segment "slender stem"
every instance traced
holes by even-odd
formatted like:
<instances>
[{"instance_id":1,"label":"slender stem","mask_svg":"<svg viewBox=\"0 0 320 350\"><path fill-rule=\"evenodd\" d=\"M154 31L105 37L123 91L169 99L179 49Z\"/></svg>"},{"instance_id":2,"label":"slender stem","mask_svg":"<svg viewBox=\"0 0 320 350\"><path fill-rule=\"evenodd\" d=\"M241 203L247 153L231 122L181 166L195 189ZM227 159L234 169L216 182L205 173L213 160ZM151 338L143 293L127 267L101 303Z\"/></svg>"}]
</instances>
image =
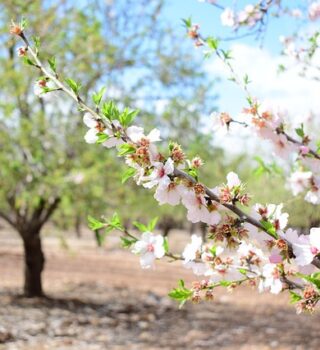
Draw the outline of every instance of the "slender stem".
<instances>
[{"instance_id":1,"label":"slender stem","mask_svg":"<svg viewBox=\"0 0 320 350\"><path fill-rule=\"evenodd\" d=\"M57 75L52 74L44 67L42 63L39 59L38 56L32 48L28 40L22 32L20 36L24 42L26 46L28 49L28 53L30 53L34 60L36 64L36 67L47 77L56 84L57 87L71 97L74 101L78 103L81 108L91 114L95 119L100 120L101 118L99 114L97 113L83 102L79 95L75 94L72 90L66 87L59 79Z\"/></svg>"}]
</instances>

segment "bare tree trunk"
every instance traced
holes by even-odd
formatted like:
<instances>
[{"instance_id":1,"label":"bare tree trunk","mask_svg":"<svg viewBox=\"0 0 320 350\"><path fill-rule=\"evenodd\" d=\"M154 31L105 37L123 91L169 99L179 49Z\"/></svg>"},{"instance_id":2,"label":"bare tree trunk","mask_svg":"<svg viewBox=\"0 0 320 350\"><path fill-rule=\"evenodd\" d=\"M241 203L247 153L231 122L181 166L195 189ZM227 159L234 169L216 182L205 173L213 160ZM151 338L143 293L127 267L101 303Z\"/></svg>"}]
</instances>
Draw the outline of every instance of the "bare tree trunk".
<instances>
[{"instance_id":1,"label":"bare tree trunk","mask_svg":"<svg viewBox=\"0 0 320 350\"><path fill-rule=\"evenodd\" d=\"M206 224L202 222L200 222L200 229L203 242L206 242L207 240L207 224Z\"/></svg>"},{"instance_id":2,"label":"bare tree trunk","mask_svg":"<svg viewBox=\"0 0 320 350\"><path fill-rule=\"evenodd\" d=\"M25 257L24 276L24 292L25 296L30 297L39 297L43 296L42 281L41 275L44 268L45 258L42 249L40 234L39 232L30 232L23 236L24 252Z\"/></svg>"},{"instance_id":3,"label":"bare tree trunk","mask_svg":"<svg viewBox=\"0 0 320 350\"><path fill-rule=\"evenodd\" d=\"M75 230L77 238L81 238L82 237L81 222L81 216L77 214L75 220Z\"/></svg>"}]
</instances>

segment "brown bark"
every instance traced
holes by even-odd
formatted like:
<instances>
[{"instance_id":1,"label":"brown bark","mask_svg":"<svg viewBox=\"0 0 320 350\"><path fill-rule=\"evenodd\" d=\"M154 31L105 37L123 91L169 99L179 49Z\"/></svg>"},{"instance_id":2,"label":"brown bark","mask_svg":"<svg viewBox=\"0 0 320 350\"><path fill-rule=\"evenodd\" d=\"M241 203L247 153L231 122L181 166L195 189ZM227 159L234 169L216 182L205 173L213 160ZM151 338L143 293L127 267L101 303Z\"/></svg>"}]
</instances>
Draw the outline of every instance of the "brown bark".
<instances>
[{"instance_id":1,"label":"brown bark","mask_svg":"<svg viewBox=\"0 0 320 350\"><path fill-rule=\"evenodd\" d=\"M43 296L42 280L41 276L44 268L45 258L42 249L40 234L39 232L29 232L24 234L22 238L23 238L25 263L24 270L24 293L26 297L39 297Z\"/></svg>"}]
</instances>

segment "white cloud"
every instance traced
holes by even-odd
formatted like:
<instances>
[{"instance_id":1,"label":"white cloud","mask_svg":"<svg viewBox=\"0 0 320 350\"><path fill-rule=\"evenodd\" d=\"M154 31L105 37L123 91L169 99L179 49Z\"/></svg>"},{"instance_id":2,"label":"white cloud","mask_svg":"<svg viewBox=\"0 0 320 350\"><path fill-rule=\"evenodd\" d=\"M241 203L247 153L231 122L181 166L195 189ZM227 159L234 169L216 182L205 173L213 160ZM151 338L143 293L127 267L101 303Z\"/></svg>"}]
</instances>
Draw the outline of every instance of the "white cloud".
<instances>
[{"instance_id":1,"label":"white cloud","mask_svg":"<svg viewBox=\"0 0 320 350\"><path fill-rule=\"evenodd\" d=\"M231 63L241 80L247 73L250 81L249 88L252 95L258 98L258 100L283 111L287 111L291 121L297 124L306 120L312 111L318 115L320 111L320 83L313 80L309 80L299 76L299 69L294 66L291 59L278 55L273 55L268 50L241 44L235 44L231 48L233 58ZM223 63L218 58L206 64L208 73L220 76L223 80L219 86L219 94L218 107L220 111L228 112L233 116L237 116L247 104L244 93L241 88L227 79L231 76L230 72ZM258 145L256 137L247 137L251 135L247 131L237 127L231 136L227 136L217 135L217 141L220 145L223 141L228 151L235 153L246 151L250 153L256 153ZM278 68L280 64L290 67L286 72L278 73Z\"/></svg>"},{"instance_id":2,"label":"white cloud","mask_svg":"<svg viewBox=\"0 0 320 350\"><path fill-rule=\"evenodd\" d=\"M319 95L320 91L319 82L306 79L300 76L297 68L292 67L292 61L288 58L278 55L272 55L268 50L241 44L236 44L231 47L233 59L232 64L239 77L243 77L247 73L250 80L249 91L260 100L286 110L293 115L302 114L308 114L311 110L317 113L320 109L320 100ZM244 95L238 87L231 87L232 82L223 83L223 86L235 94L235 99L228 93L222 88L220 95L221 99L220 103L221 107L227 108L231 106L233 112L239 112L246 104ZM225 78L229 78L230 74L228 70L220 60L216 59L206 67L208 72L220 75ZM280 64L291 67L288 71L278 74L277 72Z\"/></svg>"}]
</instances>

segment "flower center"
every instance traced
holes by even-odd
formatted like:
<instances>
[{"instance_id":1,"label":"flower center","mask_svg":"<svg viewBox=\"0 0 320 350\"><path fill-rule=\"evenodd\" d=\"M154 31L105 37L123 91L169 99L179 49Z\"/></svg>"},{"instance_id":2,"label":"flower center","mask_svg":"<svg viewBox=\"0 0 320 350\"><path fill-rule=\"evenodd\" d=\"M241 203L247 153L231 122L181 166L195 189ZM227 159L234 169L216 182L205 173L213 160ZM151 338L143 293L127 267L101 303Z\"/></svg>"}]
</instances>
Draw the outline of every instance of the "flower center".
<instances>
[{"instance_id":1,"label":"flower center","mask_svg":"<svg viewBox=\"0 0 320 350\"><path fill-rule=\"evenodd\" d=\"M315 255L316 255L320 252L319 251L316 247L311 247L310 249L312 254Z\"/></svg>"},{"instance_id":2,"label":"flower center","mask_svg":"<svg viewBox=\"0 0 320 350\"><path fill-rule=\"evenodd\" d=\"M149 243L147 247L147 251L150 252L154 252L154 248L153 244Z\"/></svg>"},{"instance_id":3,"label":"flower center","mask_svg":"<svg viewBox=\"0 0 320 350\"><path fill-rule=\"evenodd\" d=\"M161 178L165 175L165 172L164 167L161 167L158 171L158 177Z\"/></svg>"}]
</instances>

